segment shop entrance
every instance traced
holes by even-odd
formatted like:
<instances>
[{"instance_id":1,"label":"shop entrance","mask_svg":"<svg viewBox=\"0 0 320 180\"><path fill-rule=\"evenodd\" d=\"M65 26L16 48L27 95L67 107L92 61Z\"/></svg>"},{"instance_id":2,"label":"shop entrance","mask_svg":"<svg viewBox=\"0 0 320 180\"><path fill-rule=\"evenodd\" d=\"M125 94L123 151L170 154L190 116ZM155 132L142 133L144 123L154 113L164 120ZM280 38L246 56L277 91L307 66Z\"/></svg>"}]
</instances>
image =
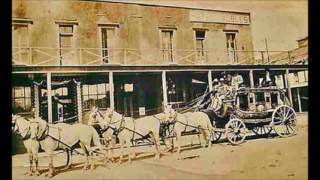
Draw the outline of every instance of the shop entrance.
<instances>
[{"instance_id":1,"label":"shop entrance","mask_svg":"<svg viewBox=\"0 0 320 180\"><path fill-rule=\"evenodd\" d=\"M51 85L52 95L52 123L59 122L73 122L78 120L77 103L77 85L75 80L69 80L65 81L52 81ZM47 81L43 81L35 84L38 86L39 108L39 116L43 119L48 121L48 111L47 88Z\"/></svg>"},{"instance_id":2,"label":"shop entrance","mask_svg":"<svg viewBox=\"0 0 320 180\"><path fill-rule=\"evenodd\" d=\"M162 100L161 73L118 73L120 74L115 73L114 76L115 98L115 110L120 113L125 115L127 117L132 117L136 118L148 115L156 114L162 112Z\"/></svg>"}]
</instances>

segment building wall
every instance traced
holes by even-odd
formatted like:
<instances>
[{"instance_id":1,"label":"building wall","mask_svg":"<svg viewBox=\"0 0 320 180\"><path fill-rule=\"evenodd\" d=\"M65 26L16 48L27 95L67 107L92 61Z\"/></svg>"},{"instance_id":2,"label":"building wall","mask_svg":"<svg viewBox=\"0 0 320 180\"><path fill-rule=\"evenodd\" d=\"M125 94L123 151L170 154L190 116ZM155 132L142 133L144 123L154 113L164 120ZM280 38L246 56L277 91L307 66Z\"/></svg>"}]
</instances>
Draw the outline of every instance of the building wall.
<instances>
[{"instance_id":1,"label":"building wall","mask_svg":"<svg viewBox=\"0 0 320 180\"><path fill-rule=\"evenodd\" d=\"M238 31L236 38L237 46L237 50L244 51L252 51L253 48L249 13L237 13L180 8L153 6L120 3L85 1L53 1L45 0L41 1L35 0L13 0L13 9L12 14L13 18L24 18L32 20L34 23L29 25L29 36L30 41L29 46L34 47L39 47L26 52L32 54L32 60L28 61L24 60L22 61L34 64L45 62L41 65L57 64L58 58L58 49L45 49L42 47L59 48L59 28L55 21L76 21L79 25L75 25L73 47L76 48L84 48L83 50L77 49L72 52L73 56L73 60L71 64L87 64L93 62L93 64L101 63L98 58L101 54L101 50L88 48L101 48L101 36L99 30L99 24L107 24L115 25L116 32L116 36L112 52L113 59L109 63L144 64L152 64L169 63L163 61L161 51L160 28L174 28L174 50L175 63L182 64L198 63L211 64L227 64L232 62L227 57L226 39L225 30L234 30ZM195 49L195 33L193 28L206 28L205 47L208 51L205 62L196 62ZM252 53L240 52L242 63L252 63ZM44 62L52 56L55 56L56 61ZM200 13L195 22L194 13ZM244 23L239 23L241 18L246 18ZM232 21L226 19L230 17L236 18Z\"/></svg>"}]
</instances>

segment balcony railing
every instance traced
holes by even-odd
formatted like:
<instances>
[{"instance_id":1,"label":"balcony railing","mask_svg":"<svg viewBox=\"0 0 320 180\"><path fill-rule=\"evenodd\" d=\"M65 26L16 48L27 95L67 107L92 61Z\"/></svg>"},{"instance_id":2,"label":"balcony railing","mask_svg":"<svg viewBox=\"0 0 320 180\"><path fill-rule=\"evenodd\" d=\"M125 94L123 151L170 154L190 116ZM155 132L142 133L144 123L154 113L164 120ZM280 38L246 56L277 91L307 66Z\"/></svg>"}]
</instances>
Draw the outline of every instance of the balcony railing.
<instances>
[{"instance_id":1,"label":"balcony railing","mask_svg":"<svg viewBox=\"0 0 320 180\"><path fill-rule=\"evenodd\" d=\"M205 49L207 50L181 49L132 49L128 48L124 49L108 48L62 48L40 47L13 47L12 52L12 63L18 65L61 65L65 66L80 65L101 65L112 64L135 65L153 65L176 64L188 64L192 65L199 64L262 64L280 62L290 63L294 57L287 51L221 51Z\"/></svg>"}]
</instances>

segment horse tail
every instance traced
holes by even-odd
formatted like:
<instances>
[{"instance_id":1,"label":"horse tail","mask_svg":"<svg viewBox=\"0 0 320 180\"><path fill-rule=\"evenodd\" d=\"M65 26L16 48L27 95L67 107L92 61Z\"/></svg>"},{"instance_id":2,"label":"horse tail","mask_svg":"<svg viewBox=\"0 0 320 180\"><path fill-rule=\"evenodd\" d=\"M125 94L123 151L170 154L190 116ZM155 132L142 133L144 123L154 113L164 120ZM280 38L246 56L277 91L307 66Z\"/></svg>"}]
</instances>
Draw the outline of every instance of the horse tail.
<instances>
[{"instance_id":1,"label":"horse tail","mask_svg":"<svg viewBox=\"0 0 320 180\"><path fill-rule=\"evenodd\" d=\"M99 150L102 150L102 145L100 141L100 137L96 130L92 127L93 136L92 139L93 137L93 142L95 146L98 146Z\"/></svg>"}]
</instances>

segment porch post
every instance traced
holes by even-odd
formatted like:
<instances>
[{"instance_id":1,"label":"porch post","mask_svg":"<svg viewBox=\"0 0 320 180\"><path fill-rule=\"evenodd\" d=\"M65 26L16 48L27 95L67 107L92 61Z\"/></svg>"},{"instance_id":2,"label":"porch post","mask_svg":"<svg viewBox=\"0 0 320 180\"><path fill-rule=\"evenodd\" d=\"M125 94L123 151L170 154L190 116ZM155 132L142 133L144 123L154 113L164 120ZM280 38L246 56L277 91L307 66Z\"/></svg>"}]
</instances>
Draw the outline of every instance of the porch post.
<instances>
[{"instance_id":1,"label":"porch post","mask_svg":"<svg viewBox=\"0 0 320 180\"><path fill-rule=\"evenodd\" d=\"M208 81L209 91L210 93L213 89L212 80L212 72L210 69L208 72Z\"/></svg>"},{"instance_id":2,"label":"porch post","mask_svg":"<svg viewBox=\"0 0 320 180\"><path fill-rule=\"evenodd\" d=\"M167 95L167 91L166 76L166 71L162 71L162 85L163 99L163 104L165 107L168 103Z\"/></svg>"},{"instance_id":3,"label":"porch post","mask_svg":"<svg viewBox=\"0 0 320 180\"><path fill-rule=\"evenodd\" d=\"M254 88L254 83L253 70L250 70L249 73L250 83L250 87L253 88Z\"/></svg>"},{"instance_id":4,"label":"porch post","mask_svg":"<svg viewBox=\"0 0 320 180\"><path fill-rule=\"evenodd\" d=\"M76 84L77 88L76 86L77 96L77 104L78 118L78 122L82 123L82 99L81 88L81 84L82 83L78 82Z\"/></svg>"},{"instance_id":5,"label":"porch post","mask_svg":"<svg viewBox=\"0 0 320 180\"><path fill-rule=\"evenodd\" d=\"M48 122L51 123L52 123L52 99L51 84L51 72L47 72L47 99L48 115Z\"/></svg>"},{"instance_id":6,"label":"porch post","mask_svg":"<svg viewBox=\"0 0 320 180\"><path fill-rule=\"evenodd\" d=\"M109 72L109 88L110 102L110 108L114 110L114 89L113 76L113 72Z\"/></svg>"},{"instance_id":7,"label":"porch post","mask_svg":"<svg viewBox=\"0 0 320 180\"><path fill-rule=\"evenodd\" d=\"M289 99L291 106L293 105L292 96L291 87L289 79L289 69L286 69L286 79L287 83L288 93Z\"/></svg>"},{"instance_id":8,"label":"porch post","mask_svg":"<svg viewBox=\"0 0 320 180\"><path fill-rule=\"evenodd\" d=\"M297 94L298 102L299 112L302 112L301 102L300 95L300 91L298 87L297 90Z\"/></svg>"},{"instance_id":9,"label":"porch post","mask_svg":"<svg viewBox=\"0 0 320 180\"><path fill-rule=\"evenodd\" d=\"M39 94L38 84L37 86L35 83L34 88L34 106L35 112L34 116L37 117L41 116L40 115L39 111L40 112Z\"/></svg>"}]
</instances>

